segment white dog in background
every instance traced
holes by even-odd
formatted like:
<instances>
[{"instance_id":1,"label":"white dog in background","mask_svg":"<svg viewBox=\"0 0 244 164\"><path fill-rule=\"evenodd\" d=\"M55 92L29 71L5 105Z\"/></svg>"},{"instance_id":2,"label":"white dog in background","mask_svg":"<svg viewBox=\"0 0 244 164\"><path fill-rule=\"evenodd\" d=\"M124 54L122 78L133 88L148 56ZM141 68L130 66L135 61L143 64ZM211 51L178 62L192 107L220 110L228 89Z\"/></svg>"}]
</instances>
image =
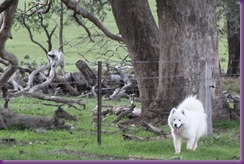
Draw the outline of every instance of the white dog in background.
<instances>
[{"instance_id":1,"label":"white dog in background","mask_svg":"<svg viewBox=\"0 0 244 164\"><path fill-rule=\"evenodd\" d=\"M170 113L168 118L168 122L169 126L170 126L174 144L175 152L176 153L180 153L181 149L182 139L187 139L187 150L191 150L195 151L198 145L198 141L201 137L207 133L207 115L205 114L203 106L201 102L197 98L196 100L196 96L189 96L182 102L178 105L177 109L173 108Z\"/></svg>"}]
</instances>

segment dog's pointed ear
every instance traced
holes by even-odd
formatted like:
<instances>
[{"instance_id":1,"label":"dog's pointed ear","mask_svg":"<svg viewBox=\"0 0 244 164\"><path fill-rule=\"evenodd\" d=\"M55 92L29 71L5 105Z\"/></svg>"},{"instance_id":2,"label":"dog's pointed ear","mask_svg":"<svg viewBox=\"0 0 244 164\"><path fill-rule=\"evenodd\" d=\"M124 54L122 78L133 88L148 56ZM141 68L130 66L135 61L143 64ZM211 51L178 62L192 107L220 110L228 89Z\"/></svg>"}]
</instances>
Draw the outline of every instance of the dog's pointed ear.
<instances>
[{"instance_id":1,"label":"dog's pointed ear","mask_svg":"<svg viewBox=\"0 0 244 164\"><path fill-rule=\"evenodd\" d=\"M171 111L172 115L175 111L176 113L176 108L172 108Z\"/></svg>"},{"instance_id":2,"label":"dog's pointed ear","mask_svg":"<svg viewBox=\"0 0 244 164\"><path fill-rule=\"evenodd\" d=\"M183 108L182 113L184 116L185 114L185 112Z\"/></svg>"}]
</instances>

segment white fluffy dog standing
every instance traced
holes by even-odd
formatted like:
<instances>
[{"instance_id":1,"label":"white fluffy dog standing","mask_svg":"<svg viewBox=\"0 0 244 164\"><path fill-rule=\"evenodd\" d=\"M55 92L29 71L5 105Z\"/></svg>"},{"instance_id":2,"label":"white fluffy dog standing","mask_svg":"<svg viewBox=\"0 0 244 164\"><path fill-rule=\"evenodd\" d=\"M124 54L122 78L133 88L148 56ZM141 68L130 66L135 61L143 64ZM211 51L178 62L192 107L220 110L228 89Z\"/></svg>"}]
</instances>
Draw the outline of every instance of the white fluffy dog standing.
<instances>
[{"instance_id":1,"label":"white fluffy dog standing","mask_svg":"<svg viewBox=\"0 0 244 164\"><path fill-rule=\"evenodd\" d=\"M175 153L180 153L181 149L182 139L187 139L187 150L191 150L195 151L198 145L198 141L202 136L206 134L207 130L207 120L206 122L207 115L205 114L203 106L201 102L197 98L196 100L196 96L188 96L184 101L179 104L177 108L173 108L170 113L168 119L168 123L171 129L171 133L172 133L175 151Z\"/></svg>"}]
</instances>

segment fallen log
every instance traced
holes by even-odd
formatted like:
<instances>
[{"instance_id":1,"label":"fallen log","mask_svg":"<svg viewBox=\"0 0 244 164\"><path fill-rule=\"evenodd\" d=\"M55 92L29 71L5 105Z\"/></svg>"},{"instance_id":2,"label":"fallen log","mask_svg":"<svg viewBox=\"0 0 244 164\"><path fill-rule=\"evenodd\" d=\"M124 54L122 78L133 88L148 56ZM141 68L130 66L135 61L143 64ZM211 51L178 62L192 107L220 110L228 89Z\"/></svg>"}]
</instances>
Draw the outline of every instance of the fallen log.
<instances>
[{"instance_id":1,"label":"fallen log","mask_svg":"<svg viewBox=\"0 0 244 164\"><path fill-rule=\"evenodd\" d=\"M88 83L88 85L92 86L96 84L97 81L96 76L92 70L90 68L84 61L80 60L79 59L76 63L76 67L79 69L80 73L84 76Z\"/></svg>"},{"instance_id":2,"label":"fallen log","mask_svg":"<svg viewBox=\"0 0 244 164\"><path fill-rule=\"evenodd\" d=\"M53 80L53 82L58 83L61 88L62 89L64 93L68 93L70 95L74 96L78 96L79 94L76 89L71 86L65 79L63 76L56 76Z\"/></svg>"},{"instance_id":3,"label":"fallen log","mask_svg":"<svg viewBox=\"0 0 244 164\"><path fill-rule=\"evenodd\" d=\"M5 129L14 127L29 128L36 128L55 129L69 129L72 127L70 126L65 124L63 121L61 123L61 120L67 120L75 121L78 120L66 112L62 110L58 109L55 112L53 117L49 118L50 117L31 116L20 114L18 114L8 109L2 108L0 108L0 129Z\"/></svg>"}]
</instances>

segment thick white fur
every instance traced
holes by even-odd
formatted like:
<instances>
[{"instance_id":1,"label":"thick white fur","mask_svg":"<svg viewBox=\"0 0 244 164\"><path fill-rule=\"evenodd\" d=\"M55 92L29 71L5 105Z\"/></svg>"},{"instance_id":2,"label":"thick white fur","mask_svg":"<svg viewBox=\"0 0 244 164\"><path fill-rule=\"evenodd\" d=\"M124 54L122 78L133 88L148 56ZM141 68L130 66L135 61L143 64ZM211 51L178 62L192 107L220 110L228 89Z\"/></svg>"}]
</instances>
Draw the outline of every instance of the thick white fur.
<instances>
[{"instance_id":1,"label":"thick white fur","mask_svg":"<svg viewBox=\"0 0 244 164\"><path fill-rule=\"evenodd\" d=\"M196 96L189 96L182 102L178 105L177 109L175 108L172 109L168 118L168 123L171 129L171 133L172 133L175 151L175 153L180 153L181 149L182 139L187 139L187 150L191 150L195 151L198 145L197 146L198 141L202 136L206 134L207 130L207 122L206 120L207 116L204 112L204 109L202 103L197 98L196 100Z\"/></svg>"}]
</instances>

